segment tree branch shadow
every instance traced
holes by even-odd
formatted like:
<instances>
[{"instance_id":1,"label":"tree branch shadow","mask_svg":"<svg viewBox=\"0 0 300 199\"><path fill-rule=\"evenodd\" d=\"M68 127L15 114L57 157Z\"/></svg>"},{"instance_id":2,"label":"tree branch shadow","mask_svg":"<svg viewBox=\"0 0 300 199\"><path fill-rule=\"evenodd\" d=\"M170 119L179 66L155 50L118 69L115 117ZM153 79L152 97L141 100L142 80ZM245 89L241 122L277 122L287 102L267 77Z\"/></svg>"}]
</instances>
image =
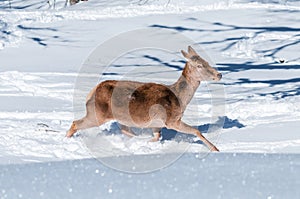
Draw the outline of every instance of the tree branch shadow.
<instances>
[{"instance_id":1,"label":"tree branch shadow","mask_svg":"<svg viewBox=\"0 0 300 199\"><path fill-rule=\"evenodd\" d=\"M281 42L282 44L276 47L268 49L264 49L258 52L270 57L275 58L278 53L283 50L290 47L295 46L300 43L300 40L296 38L298 38L300 34L300 28L296 27L280 26L243 26L228 24L220 22L200 22L205 24L197 24L197 26L204 27L214 27L212 28L200 28L202 29L197 28L180 26L173 26L158 24L153 24L148 27L152 28L156 28L172 30L179 32L196 32L215 33L220 32L225 34L222 35L231 35L235 32L239 33L242 32L250 32L254 35L250 37L248 36L240 36L228 37L224 39L219 40L215 40L200 42L197 44L214 44L218 43L222 44L223 43L225 47L221 50L224 51L230 49L236 45L239 41L244 40L248 40L248 39L252 40L256 38L260 35L266 33L278 33L287 34L287 33L291 34L291 38L287 41ZM201 21L196 18L192 18L193 21L197 22ZM190 18L187 19L190 20Z\"/></svg>"},{"instance_id":2,"label":"tree branch shadow","mask_svg":"<svg viewBox=\"0 0 300 199\"><path fill-rule=\"evenodd\" d=\"M20 25L17 25L17 28L21 29L21 30L29 33L29 35L34 35L32 36L27 36L28 39L30 39L40 45L44 47L47 47L52 40L52 42L55 41L61 43L68 43L72 42L72 41L65 39L62 38L55 33L59 32L60 31L56 28L42 27L36 27Z\"/></svg>"}]
</instances>

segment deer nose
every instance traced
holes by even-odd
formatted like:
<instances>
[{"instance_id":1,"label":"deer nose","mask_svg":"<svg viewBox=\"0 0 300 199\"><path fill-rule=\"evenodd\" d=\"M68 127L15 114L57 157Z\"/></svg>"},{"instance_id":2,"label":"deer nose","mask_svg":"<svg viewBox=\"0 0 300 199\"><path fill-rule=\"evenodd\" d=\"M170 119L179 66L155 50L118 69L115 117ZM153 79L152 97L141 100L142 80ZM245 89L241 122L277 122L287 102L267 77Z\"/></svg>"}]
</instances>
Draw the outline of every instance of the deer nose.
<instances>
[{"instance_id":1,"label":"deer nose","mask_svg":"<svg viewBox=\"0 0 300 199\"><path fill-rule=\"evenodd\" d=\"M218 73L217 76L219 80L222 78L222 74L220 73Z\"/></svg>"}]
</instances>

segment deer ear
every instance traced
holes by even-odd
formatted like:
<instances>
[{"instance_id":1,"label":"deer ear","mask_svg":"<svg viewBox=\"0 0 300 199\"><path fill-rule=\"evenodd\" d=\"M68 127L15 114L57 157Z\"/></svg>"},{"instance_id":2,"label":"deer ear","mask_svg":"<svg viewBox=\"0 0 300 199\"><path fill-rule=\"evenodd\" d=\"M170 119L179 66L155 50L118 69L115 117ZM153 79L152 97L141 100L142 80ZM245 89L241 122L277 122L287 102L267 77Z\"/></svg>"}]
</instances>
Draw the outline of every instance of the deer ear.
<instances>
[{"instance_id":1,"label":"deer ear","mask_svg":"<svg viewBox=\"0 0 300 199\"><path fill-rule=\"evenodd\" d=\"M191 58L190 57L188 53L183 50L181 50L182 55L187 59Z\"/></svg>"},{"instance_id":2,"label":"deer ear","mask_svg":"<svg viewBox=\"0 0 300 199\"><path fill-rule=\"evenodd\" d=\"M191 56L194 55L198 55L194 49L190 46L188 46L188 52Z\"/></svg>"}]
</instances>

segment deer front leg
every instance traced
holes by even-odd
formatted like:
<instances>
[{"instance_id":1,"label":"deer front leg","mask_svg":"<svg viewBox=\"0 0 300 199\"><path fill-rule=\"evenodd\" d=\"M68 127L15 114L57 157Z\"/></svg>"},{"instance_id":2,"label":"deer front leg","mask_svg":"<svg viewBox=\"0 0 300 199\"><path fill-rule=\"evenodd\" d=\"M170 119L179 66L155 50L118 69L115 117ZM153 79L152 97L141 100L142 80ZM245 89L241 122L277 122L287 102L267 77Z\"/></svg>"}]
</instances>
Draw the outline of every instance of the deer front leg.
<instances>
[{"instance_id":1,"label":"deer front leg","mask_svg":"<svg viewBox=\"0 0 300 199\"><path fill-rule=\"evenodd\" d=\"M92 119L87 118L89 117L85 117L79 120L73 121L73 122L69 130L67 131L66 136L67 137L72 137L78 130L90 128L95 127L100 125L100 124L98 125L96 121Z\"/></svg>"},{"instance_id":2,"label":"deer front leg","mask_svg":"<svg viewBox=\"0 0 300 199\"><path fill-rule=\"evenodd\" d=\"M215 146L208 140L204 137L200 131L181 121L180 121L174 125L172 125L169 127L175 130L179 131L183 133L197 135L195 136L199 137L202 142L212 151L219 151L216 146Z\"/></svg>"},{"instance_id":3,"label":"deer front leg","mask_svg":"<svg viewBox=\"0 0 300 199\"><path fill-rule=\"evenodd\" d=\"M73 133L74 135L77 131L77 130L76 126L75 121L73 121L71 126L69 130L67 131L66 136L67 137L69 138L73 136Z\"/></svg>"},{"instance_id":4,"label":"deer front leg","mask_svg":"<svg viewBox=\"0 0 300 199\"><path fill-rule=\"evenodd\" d=\"M130 136L128 137L132 137L136 136L134 133L133 134L129 127L125 126L126 125L119 124L119 126L121 130L121 132L125 135Z\"/></svg>"},{"instance_id":5,"label":"deer front leg","mask_svg":"<svg viewBox=\"0 0 300 199\"><path fill-rule=\"evenodd\" d=\"M159 128L154 128L152 129L153 131L153 137L150 141L149 139L149 142L157 142L159 139L161 135L161 129Z\"/></svg>"}]
</instances>

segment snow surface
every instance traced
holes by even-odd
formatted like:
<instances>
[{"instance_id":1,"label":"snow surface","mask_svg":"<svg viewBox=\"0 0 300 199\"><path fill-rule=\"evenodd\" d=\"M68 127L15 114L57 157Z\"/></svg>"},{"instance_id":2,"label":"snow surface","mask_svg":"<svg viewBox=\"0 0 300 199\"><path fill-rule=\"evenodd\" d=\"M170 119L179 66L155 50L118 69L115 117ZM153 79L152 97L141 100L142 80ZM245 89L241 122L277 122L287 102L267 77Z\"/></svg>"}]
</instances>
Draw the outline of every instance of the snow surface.
<instances>
[{"instance_id":1,"label":"snow surface","mask_svg":"<svg viewBox=\"0 0 300 199\"><path fill-rule=\"evenodd\" d=\"M28 1L11 0L11 7L8 1L0 1L0 101L2 105L0 111L0 198L69 198L82 198L85 192L88 198L95 198L102 194L104 198L116 198L122 195L150 198L156 193L163 197L177 198L198 196L217 198L295 198L300 197L298 176L300 172L300 121L300 24L300 1L261 1L235 0L201 1L103 1L90 0L73 6L65 6L65 1L57 0L54 8L53 1L26 0ZM156 154L165 158L169 155L187 153L169 167L154 173L140 175L120 173L103 166L93 158L83 139L91 134L87 131L81 131L74 138L68 139L63 136L74 118L73 97L76 80L81 66L96 46L121 33L142 28L171 30L182 34L194 40L193 46L200 46L224 75L220 85L224 86L226 111L219 119L225 122L222 131L207 133L208 127L213 126L219 120L211 120L212 108L210 98L209 84L202 83L184 116L184 120L197 127L219 147L221 153L207 155L207 149L195 138L164 129L162 140L157 143L148 143L149 133L135 129L139 137L131 138L121 135L115 123L108 123L96 130L98 138L108 140L117 149L123 151L128 155L146 158ZM171 84L180 75L183 60L178 49L170 53L163 53L148 50L128 53L114 62L102 79L121 79L129 71L136 72L126 78L134 78L141 81L153 81ZM87 81L99 81L98 74L82 74ZM89 87L84 92L80 109L84 109L84 99ZM102 155L110 161L115 157L109 153ZM24 188L28 184L32 184L31 189ZM88 185L83 184L82 177ZM206 164L200 164L202 159ZM245 190L242 185L250 189Z\"/></svg>"},{"instance_id":2,"label":"snow surface","mask_svg":"<svg viewBox=\"0 0 300 199\"><path fill-rule=\"evenodd\" d=\"M193 154L185 154L175 163L169 167L156 172L141 174L130 174L116 171L104 166L94 159L28 164L6 166L0 165L0 177L1 187L0 191L2 198L47 198L51 199L60 198L147 198L172 198L176 199L185 198L243 198L247 199L258 198L298 198L300 193L299 186L299 167L300 163L299 158L299 154L276 154L257 154L243 153L233 154L222 153L218 154L211 154L204 158L199 158Z\"/></svg>"}]
</instances>

